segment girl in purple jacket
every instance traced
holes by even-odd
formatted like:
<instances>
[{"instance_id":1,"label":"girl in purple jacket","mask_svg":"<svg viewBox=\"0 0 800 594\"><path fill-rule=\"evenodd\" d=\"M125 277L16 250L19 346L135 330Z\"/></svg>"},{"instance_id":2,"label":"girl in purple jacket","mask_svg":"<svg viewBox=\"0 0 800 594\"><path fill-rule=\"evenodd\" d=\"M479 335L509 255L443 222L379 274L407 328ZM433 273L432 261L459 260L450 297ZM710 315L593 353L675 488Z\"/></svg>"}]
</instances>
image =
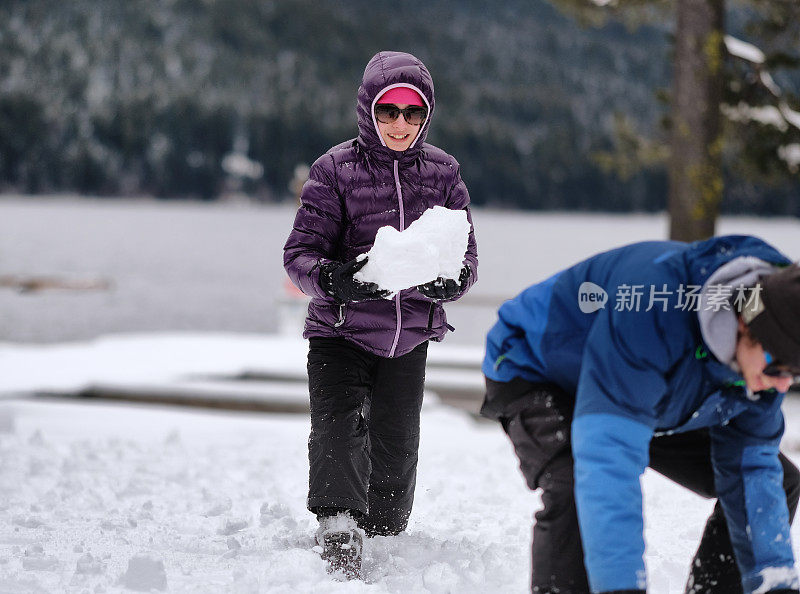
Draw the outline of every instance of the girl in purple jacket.
<instances>
[{"instance_id":1,"label":"girl in purple jacket","mask_svg":"<svg viewBox=\"0 0 800 594\"><path fill-rule=\"evenodd\" d=\"M389 225L401 231L435 205L465 210L471 225L469 197L454 157L425 142L435 104L432 78L422 62L410 54L382 51L369 60L357 95L358 137L331 148L314 163L301 195L301 204L284 250L284 266L293 283L311 298L303 336L310 341L308 364L311 419L309 446L310 478L307 505L321 522L316 538L331 571L342 570L348 578L360 576L362 535L395 535L406 528L413 501L419 440L419 423L428 340L441 341L449 328L442 305L463 295L477 279L477 251L472 227L459 280L441 279L401 291L391 299L375 284L358 282L353 276L367 261L355 259L370 250L379 227Z\"/></svg>"}]
</instances>

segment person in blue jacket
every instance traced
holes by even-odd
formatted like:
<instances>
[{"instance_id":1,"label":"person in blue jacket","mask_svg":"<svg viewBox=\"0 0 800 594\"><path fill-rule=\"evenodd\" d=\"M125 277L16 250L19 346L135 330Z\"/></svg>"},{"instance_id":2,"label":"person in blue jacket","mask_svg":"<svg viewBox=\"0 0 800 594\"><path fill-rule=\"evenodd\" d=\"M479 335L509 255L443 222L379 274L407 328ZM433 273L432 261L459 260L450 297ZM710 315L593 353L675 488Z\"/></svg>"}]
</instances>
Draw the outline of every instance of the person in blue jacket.
<instances>
[{"instance_id":1,"label":"person in blue jacket","mask_svg":"<svg viewBox=\"0 0 800 594\"><path fill-rule=\"evenodd\" d=\"M554 594L597 592L638 593L646 592L641 475L648 466L703 496L718 498L694 558L686 593L799 592L789 531L800 493L800 472L778 449L784 426L780 402L800 371L800 268L773 247L753 236L725 236L691 244L665 241L638 243L596 255L530 287L500 307L497 322L488 334L483 369L488 387L481 414L499 420L513 443L529 488L541 488L543 508L536 513L532 551L532 592Z\"/></svg>"}]
</instances>

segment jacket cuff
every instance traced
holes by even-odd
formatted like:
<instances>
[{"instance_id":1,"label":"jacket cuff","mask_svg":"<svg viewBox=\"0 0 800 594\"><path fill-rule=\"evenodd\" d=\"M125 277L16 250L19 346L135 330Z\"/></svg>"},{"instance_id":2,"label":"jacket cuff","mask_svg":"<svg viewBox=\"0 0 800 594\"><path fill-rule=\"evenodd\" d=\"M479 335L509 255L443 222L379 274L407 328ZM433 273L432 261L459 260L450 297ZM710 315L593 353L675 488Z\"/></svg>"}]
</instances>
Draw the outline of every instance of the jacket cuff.
<instances>
[{"instance_id":1,"label":"jacket cuff","mask_svg":"<svg viewBox=\"0 0 800 594\"><path fill-rule=\"evenodd\" d=\"M305 287L301 287L305 293L312 297L317 297L326 299L332 297L324 289L321 282L320 275L323 266L334 261L324 258L319 258L311 267L306 274L308 286L308 290L305 290Z\"/></svg>"}]
</instances>

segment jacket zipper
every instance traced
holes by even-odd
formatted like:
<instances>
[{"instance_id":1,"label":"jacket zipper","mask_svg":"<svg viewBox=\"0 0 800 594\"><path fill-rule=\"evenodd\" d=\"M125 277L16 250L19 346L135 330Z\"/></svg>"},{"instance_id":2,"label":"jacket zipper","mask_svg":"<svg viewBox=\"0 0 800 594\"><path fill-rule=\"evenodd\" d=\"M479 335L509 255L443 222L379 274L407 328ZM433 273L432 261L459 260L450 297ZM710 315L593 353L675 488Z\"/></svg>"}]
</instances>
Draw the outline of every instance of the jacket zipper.
<instances>
[{"instance_id":1,"label":"jacket zipper","mask_svg":"<svg viewBox=\"0 0 800 594\"><path fill-rule=\"evenodd\" d=\"M403 231L405 226L404 215L404 210L402 192L399 177L399 164L397 160L393 161L393 170L399 207L400 227L399 231ZM402 319L400 299L399 291L395 297L396 318L397 322L395 336L390 350L389 357L394 356L401 332Z\"/></svg>"},{"instance_id":2,"label":"jacket zipper","mask_svg":"<svg viewBox=\"0 0 800 594\"><path fill-rule=\"evenodd\" d=\"M334 327L339 328L345 321L346 312L345 307L346 303L339 303L339 313L337 322L334 323Z\"/></svg>"}]
</instances>

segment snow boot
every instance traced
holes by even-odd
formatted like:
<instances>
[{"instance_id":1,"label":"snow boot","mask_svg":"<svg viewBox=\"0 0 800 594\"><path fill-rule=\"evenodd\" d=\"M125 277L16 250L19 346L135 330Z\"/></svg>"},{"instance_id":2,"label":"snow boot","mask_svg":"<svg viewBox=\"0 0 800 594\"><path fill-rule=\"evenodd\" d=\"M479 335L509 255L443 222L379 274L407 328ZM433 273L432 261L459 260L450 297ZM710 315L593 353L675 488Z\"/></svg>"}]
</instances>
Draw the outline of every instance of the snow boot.
<instances>
[{"instance_id":1,"label":"snow boot","mask_svg":"<svg viewBox=\"0 0 800 594\"><path fill-rule=\"evenodd\" d=\"M332 574L340 573L347 579L361 579L361 568L364 532L359 528L351 515L345 512L320 518L319 527L316 533L316 542L322 549L322 559L328 563L328 572Z\"/></svg>"}]
</instances>

